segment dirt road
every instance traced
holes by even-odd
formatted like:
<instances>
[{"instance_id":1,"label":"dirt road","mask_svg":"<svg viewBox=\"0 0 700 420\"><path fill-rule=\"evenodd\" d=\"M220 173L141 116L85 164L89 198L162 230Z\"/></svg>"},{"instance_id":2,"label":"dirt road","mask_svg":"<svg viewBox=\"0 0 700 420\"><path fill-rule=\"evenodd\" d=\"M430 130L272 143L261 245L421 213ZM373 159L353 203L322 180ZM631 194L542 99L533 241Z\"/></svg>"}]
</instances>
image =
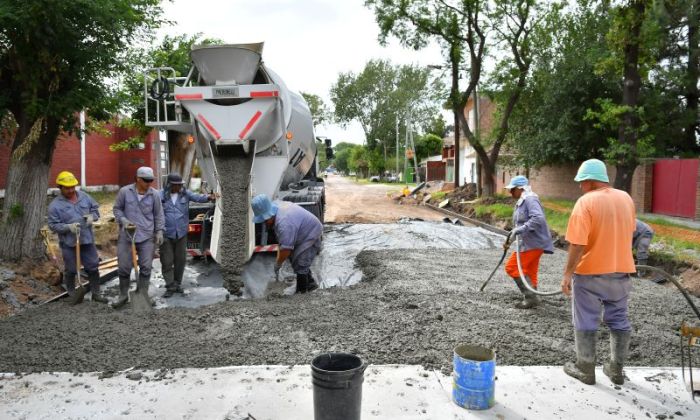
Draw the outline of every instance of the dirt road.
<instances>
[{"instance_id":1,"label":"dirt road","mask_svg":"<svg viewBox=\"0 0 700 420\"><path fill-rule=\"evenodd\" d=\"M442 220L444 216L430 209L423 207L399 205L388 197L388 192L400 190L402 186L398 184L394 185L374 184L361 185L354 182L349 178L336 175L331 175L326 179L327 189L326 195L327 205L325 216L325 223L391 223L403 218L419 218L425 220Z\"/></svg>"}]
</instances>

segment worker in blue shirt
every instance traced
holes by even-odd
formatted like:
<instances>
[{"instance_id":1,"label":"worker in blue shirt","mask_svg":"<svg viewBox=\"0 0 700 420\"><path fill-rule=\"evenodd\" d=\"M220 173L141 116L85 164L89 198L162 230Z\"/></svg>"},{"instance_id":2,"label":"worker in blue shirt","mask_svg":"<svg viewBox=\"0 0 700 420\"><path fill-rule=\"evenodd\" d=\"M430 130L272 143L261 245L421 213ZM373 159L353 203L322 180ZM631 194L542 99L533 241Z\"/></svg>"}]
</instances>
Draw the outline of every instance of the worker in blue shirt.
<instances>
[{"instance_id":1,"label":"worker in blue shirt","mask_svg":"<svg viewBox=\"0 0 700 420\"><path fill-rule=\"evenodd\" d=\"M207 195L194 193L183 187L184 182L178 173L170 173L167 178L166 186L161 192L161 199L165 220L164 240L160 248L160 259L162 267L162 273L166 283L166 291L162 297L169 298L175 293L183 293L182 282L186 260L186 249L189 220L189 205L190 201L202 203L209 201L213 201L217 198L214 193Z\"/></svg>"},{"instance_id":2,"label":"worker in blue shirt","mask_svg":"<svg viewBox=\"0 0 700 420\"><path fill-rule=\"evenodd\" d=\"M296 275L296 293L303 293L310 292L318 288L318 284L313 279L310 268L321 247L321 238L323 231L323 226L316 216L297 204L285 201L272 202L266 195L262 194L253 198L251 205L253 210L255 223L265 223L269 228L273 228L279 243L279 247L275 265L275 274L278 275L284 261L291 257L291 264Z\"/></svg>"},{"instance_id":3,"label":"worker in blue shirt","mask_svg":"<svg viewBox=\"0 0 700 420\"><path fill-rule=\"evenodd\" d=\"M48 225L50 229L58 234L60 247L64 262L64 285L69 296L72 304L82 303L86 290L81 287L76 294L75 279L81 268L76 266L77 261L76 248L76 237L79 232L80 252L81 262L87 272L93 301L107 304L107 299L100 294L99 273L98 269L99 261L92 228L93 222L99 219L99 207L96 201L85 192L77 191L78 180L71 172L63 171L57 175L56 183L60 190L60 194L50 204L48 210Z\"/></svg>"},{"instance_id":4,"label":"worker in blue shirt","mask_svg":"<svg viewBox=\"0 0 700 420\"><path fill-rule=\"evenodd\" d=\"M117 246L118 256L118 270L120 293L118 300L112 304L114 308L120 308L128 302L128 294L132 264L131 246L133 240L138 258L139 274L137 281L137 290L152 303L148 295L152 265L155 248L160 246L163 242L164 218L159 191L151 186L155 179L153 170L149 167L139 167L136 173L135 182L121 188L117 195L113 208L114 216L120 227Z\"/></svg>"}]
</instances>

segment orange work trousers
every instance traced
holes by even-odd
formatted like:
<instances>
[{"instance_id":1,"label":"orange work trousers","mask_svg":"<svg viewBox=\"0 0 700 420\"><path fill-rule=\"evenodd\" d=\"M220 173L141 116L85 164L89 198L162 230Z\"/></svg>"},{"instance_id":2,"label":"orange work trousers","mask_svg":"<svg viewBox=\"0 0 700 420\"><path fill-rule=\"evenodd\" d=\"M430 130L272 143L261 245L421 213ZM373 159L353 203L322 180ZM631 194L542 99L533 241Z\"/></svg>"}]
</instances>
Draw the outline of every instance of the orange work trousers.
<instances>
[{"instance_id":1,"label":"orange work trousers","mask_svg":"<svg viewBox=\"0 0 700 420\"><path fill-rule=\"evenodd\" d=\"M543 249L531 249L531 250L520 252L520 257L523 274L525 275L530 279L532 286L536 288L538 283L538 278L537 278L540 259L543 253ZM516 278L520 277L517 264L516 253L513 251L505 266L505 270L508 275L513 278Z\"/></svg>"}]
</instances>

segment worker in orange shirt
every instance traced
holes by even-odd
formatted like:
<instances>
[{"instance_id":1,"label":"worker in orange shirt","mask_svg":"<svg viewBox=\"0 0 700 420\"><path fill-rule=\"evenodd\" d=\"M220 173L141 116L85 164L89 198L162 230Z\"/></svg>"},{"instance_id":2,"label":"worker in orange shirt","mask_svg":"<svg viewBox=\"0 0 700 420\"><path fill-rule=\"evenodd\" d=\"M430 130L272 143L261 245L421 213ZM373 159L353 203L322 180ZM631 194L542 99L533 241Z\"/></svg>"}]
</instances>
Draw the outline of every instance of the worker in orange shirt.
<instances>
[{"instance_id":1,"label":"worker in orange shirt","mask_svg":"<svg viewBox=\"0 0 700 420\"><path fill-rule=\"evenodd\" d=\"M562 292L569 297L573 294L572 314L575 331L576 362L567 362L563 368L566 373L586 384L595 384L596 346L596 335L600 320L601 308L603 313L603 320L610 330L611 350L611 361L605 364L603 370L613 383L620 385L624 383L623 366L628 356L631 331L631 326L628 316L628 301L631 289L630 274L636 272L632 251L632 238L636 225L636 219L634 203L628 193L610 187L605 164L596 158L583 162L575 178L584 194L577 200L568 223L566 239L569 243L568 259L561 284Z\"/></svg>"},{"instance_id":2,"label":"worker in orange shirt","mask_svg":"<svg viewBox=\"0 0 700 420\"><path fill-rule=\"evenodd\" d=\"M539 303L537 295L524 286L527 281L533 289L537 289L539 261L543 253L553 254L553 244L542 206L537 195L532 190L526 177L519 175L512 178L510 182L505 188L509 190L511 197L517 200L513 212L513 229L511 230L510 241L503 245L506 250L517 235L520 239L519 252L524 278L521 277L517 262L517 256L514 251L505 265L505 271L515 282L523 296L523 300L514 306L518 309L527 309L536 307Z\"/></svg>"}]
</instances>

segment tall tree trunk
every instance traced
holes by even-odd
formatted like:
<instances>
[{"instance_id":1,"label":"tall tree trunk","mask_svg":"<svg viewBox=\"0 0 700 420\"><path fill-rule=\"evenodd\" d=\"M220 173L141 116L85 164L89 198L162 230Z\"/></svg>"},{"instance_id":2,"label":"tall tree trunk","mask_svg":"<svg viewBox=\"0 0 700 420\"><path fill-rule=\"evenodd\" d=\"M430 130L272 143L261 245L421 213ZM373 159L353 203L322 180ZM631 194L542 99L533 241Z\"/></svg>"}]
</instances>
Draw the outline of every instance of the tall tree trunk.
<instances>
[{"instance_id":1,"label":"tall tree trunk","mask_svg":"<svg viewBox=\"0 0 700 420\"><path fill-rule=\"evenodd\" d=\"M687 111L692 119L689 123L685 130L685 139L688 150L698 150L697 136L700 135L700 116L699 112L700 91L697 84L700 80L700 0L696 0L690 3L688 14L688 62L687 77L685 85L686 89Z\"/></svg>"},{"instance_id":2,"label":"tall tree trunk","mask_svg":"<svg viewBox=\"0 0 700 420\"><path fill-rule=\"evenodd\" d=\"M0 244L0 259L10 261L18 261L25 258L34 259L45 259L45 246L39 231L46 224L48 179L52 155L59 129L59 123L52 121L34 128L40 131L35 141L31 141L31 133L34 122L18 117L19 125L13 146L11 159L8 172L0 231L0 237L5 238Z\"/></svg>"},{"instance_id":3,"label":"tall tree trunk","mask_svg":"<svg viewBox=\"0 0 700 420\"><path fill-rule=\"evenodd\" d=\"M629 32L625 34L627 38L623 49L624 56L623 63L624 67L622 105L628 108L623 116L618 132L618 140L621 145L630 147L618 157L616 166L617 170L613 187L631 192L632 176L638 163L636 147L639 133L640 121L637 114L641 81L639 70L640 35L645 12L645 5L644 0L635 0L625 12L629 21Z\"/></svg>"}]
</instances>

